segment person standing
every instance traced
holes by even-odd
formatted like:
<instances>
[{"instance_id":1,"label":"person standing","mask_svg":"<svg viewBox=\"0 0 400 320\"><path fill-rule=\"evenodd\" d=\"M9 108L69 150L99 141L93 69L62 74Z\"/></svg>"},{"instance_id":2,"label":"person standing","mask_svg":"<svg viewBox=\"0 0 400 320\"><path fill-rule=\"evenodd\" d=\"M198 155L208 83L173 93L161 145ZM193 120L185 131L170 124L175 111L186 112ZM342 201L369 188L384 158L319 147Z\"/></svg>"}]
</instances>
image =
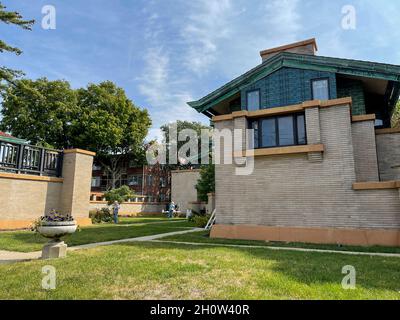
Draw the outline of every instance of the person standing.
<instances>
[{"instance_id":1,"label":"person standing","mask_svg":"<svg viewBox=\"0 0 400 320\"><path fill-rule=\"evenodd\" d=\"M169 207L169 211L168 218L173 218L173 214L175 209L175 205L173 201L172 200Z\"/></svg>"},{"instance_id":2,"label":"person standing","mask_svg":"<svg viewBox=\"0 0 400 320\"><path fill-rule=\"evenodd\" d=\"M115 201L113 205L113 215L114 223L117 224L118 224L118 215L120 207L120 203L119 205L118 201Z\"/></svg>"}]
</instances>

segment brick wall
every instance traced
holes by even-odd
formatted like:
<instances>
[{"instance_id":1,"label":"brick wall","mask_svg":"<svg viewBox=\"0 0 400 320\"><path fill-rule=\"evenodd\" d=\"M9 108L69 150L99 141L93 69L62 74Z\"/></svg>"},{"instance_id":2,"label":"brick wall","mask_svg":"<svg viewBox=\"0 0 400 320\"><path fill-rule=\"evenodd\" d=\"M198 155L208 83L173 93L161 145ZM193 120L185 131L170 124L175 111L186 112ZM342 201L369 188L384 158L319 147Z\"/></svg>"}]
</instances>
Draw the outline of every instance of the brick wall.
<instances>
[{"instance_id":1,"label":"brick wall","mask_svg":"<svg viewBox=\"0 0 400 320\"><path fill-rule=\"evenodd\" d=\"M280 155L255 157L255 166L253 174L246 176L236 176L234 165L216 165L216 196L217 224L232 225L255 225L285 227L304 227L360 229L376 228L398 230L400 226L400 208L399 193L398 189L382 190L353 190L352 185L356 180L356 172L355 159L360 158L359 150L353 147L353 136L349 105L319 109L319 118L321 141L325 147L322 162L309 161L307 154ZM215 123L217 129L232 126L232 120ZM358 166L359 174L364 173ZM355 133L356 141L359 136ZM307 123L307 128L312 124Z\"/></svg>"},{"instance_id":2,"label":"brick wall","mask_svg":"<svg viewBox=\"0 0 400 320\"><path fill-rule=\"evenodd\" d=\"M374 121L370 120L371 121L364 121L356 122L352 124L352 137L354 153L356 176L357 181L361 182L374 181L379 181L379 176L377 154L375 134Z\"/></svg>"},{"instance_id":3,"label":"brick wall","mask_svg":"<svg viewBox=\"0 0 400 320\"><path fill-rule=\"evenodd\" d=\"M198 200L197 195L197 191L195 187L200 176L200 170L178 170L171 172L171 198L174 203L178 204L180 212L185 212L189 207L189 202L195 202Z\"/></svg>"},{"instance_id":4,"label":"brick wall","mask_svg":"<svg viewBox=\"0 0 400 320\"><path fill-rule=\"evenodd\" d=\"M376 135L378 158L379 162L379 166L380 178L383 181L400 180L400 133L380 134Z\"/></svg>"},{"instance_id":5,"label":"brick wall","mask_svg":"<svg viewBox=\"0 0 400 320\"><path fill-rule=\"evenodd\" d=\"M33 221L47 213L53 208L63 214L72 214L80 225L85 225L90 224L90 219L88 218L90 189L92 167L93 157L93 153L77 149L64 151L62 178L57 178L22 174L0 173L0 220L0 230L9 229L29 228Z\"/></svg>"}]
</instances>

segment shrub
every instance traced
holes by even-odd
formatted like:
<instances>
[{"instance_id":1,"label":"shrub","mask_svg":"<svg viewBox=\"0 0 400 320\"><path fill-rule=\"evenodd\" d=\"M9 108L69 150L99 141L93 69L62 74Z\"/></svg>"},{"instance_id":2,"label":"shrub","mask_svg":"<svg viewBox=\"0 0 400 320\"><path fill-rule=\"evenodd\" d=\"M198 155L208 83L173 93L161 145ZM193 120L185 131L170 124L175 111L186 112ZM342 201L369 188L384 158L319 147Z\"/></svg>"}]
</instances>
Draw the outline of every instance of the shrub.
<instances>
[{"instance_id":1,"label":"shrub","mask_svg":"<svg viewBox=\"0 0 400 320\"><path fill-rule=\"evenodd\" d=\"M89 216L94 224L99 223L109 223L113 221L113 218L110 209L106 207L105 207L101 209L92 210L89 212Z\"/></svg>"},{"instance_id":2,"label":"shrub","mask_svg":"<svg viewBox=\"0 0 400 320\"><path fill-rule=\"evenodd\" d=\"M204 228L209 220L211 216L212 215L207 215L203 216L199 215L195 215L193 218L194 224L195 222L196 227L200 228Z\"/></svg>"},{"instance_id":3,"label":"shrub","mask_svg":"<svg viewBox=\"0 0 400 320\"><path fill-rule=\"evenodd\" d=\"M109 205L113 204L116 201L120 204L135 196L133 192L128 186L125 185L121 187L116 189L113 189L105 193L104 195Z\"/></svg>"}]
</instances>

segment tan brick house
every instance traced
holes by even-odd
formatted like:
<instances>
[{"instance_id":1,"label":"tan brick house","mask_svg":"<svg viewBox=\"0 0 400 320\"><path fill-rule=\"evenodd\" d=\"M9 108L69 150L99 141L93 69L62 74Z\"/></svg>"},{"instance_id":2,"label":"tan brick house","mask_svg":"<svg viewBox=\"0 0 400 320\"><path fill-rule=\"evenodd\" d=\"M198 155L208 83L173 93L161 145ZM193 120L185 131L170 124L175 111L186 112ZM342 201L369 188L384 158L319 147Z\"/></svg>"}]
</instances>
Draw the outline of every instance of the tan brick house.
<instances>
[{"instance_id":1,"label":"tan brick house","mask_svg":"<svg viewBox=\"0 0 400 320\"><path fill-rule=\"evenodd\" d=\"M400 129L391 128L391 116L400 94L400 66L369 62L316 56L317 46L314 38L305 41L261 52L262 63L246 73L197 101L189 102L190 106L212 119L216 129L253 129L251 137L247 136L249 143L237 156L248 155L250 149L254 150L254 172L249 175L235 175L236 163L216 165L216 222L211 231L211 237L297 242L400 246Z\"/></svg>"}]
</instances>

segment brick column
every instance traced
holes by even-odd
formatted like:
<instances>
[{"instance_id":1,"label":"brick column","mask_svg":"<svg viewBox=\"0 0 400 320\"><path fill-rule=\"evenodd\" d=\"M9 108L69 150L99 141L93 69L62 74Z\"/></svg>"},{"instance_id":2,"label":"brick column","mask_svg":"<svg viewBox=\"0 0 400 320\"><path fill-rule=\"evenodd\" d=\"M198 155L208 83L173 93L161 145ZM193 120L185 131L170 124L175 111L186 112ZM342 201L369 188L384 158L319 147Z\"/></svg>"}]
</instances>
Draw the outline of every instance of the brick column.
<instances>
[{"instance_id":1,"label":"brick column","mask_svg":"<svg viewBox=\"0 0 400 320\"><path fill-rule=\"evenodd\" d=\"M319 107L309 107L311 108L306 108L305 112L306 128L307 140L307 144L320 144L321 142L320 116L320 112ZM313 162L318 162L322 161L322 152L312 152L308 154L308 159Z\"/></svg>"},{"instance_id":2,"label":"brick column","mask_svg":"<svg viewBox=\"0 0 400 320\"><path fill-rule=\"evenodd\" d=\"M64 150L64 154L62 176L64 180L61 192L60 202L61 206L61 212L64 214L70 214L77 220L80 225L90 224L90 220L88 216L92 171L93 158L96 153L78 149L70 149L68 150Z\"/></svg>"},{"instance_id":3,"label":"brick column","mask_svg":"<svg viewBox=\"0 0 400 320\"><path fill-rule=\"evenodd\" d=\"M242 130L241 136L242 138L242 145L240 150L243 151L247 150L249 147L249 143L247 137L246 131L248 127L248 125L247 118L243 116L239 117L235 117L233 121L234 129L241 130Z\"/></svg>"}]
</instances>

